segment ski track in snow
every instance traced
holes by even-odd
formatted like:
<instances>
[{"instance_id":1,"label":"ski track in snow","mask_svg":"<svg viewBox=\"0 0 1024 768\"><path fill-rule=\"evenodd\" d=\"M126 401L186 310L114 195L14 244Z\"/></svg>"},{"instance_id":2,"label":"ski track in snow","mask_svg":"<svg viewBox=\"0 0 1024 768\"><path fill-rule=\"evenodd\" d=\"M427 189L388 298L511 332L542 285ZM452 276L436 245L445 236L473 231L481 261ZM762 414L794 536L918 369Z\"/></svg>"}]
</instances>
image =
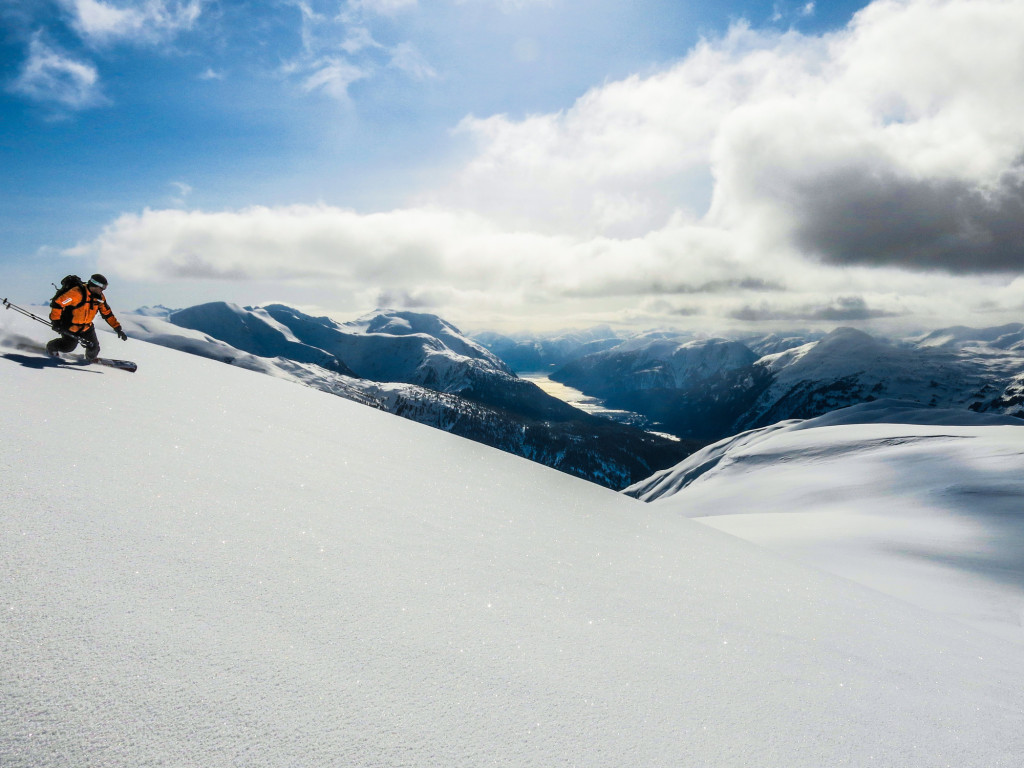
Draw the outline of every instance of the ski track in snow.
<instances>
[{"instance_id":1,"label":"ski track in snow","mask_svg":"<svg viewBox=\"0 0 1024 768\"><path fill-rule=\"evenodd\" d=\"M136 375L103 368L98 375L25 364L26 353L0 347L0 478L4 492L0 540L0 764L5 768L88 766L689 766L938 766L1017 768L1024 760L1024 671L1020 646L685 519L671 508L639 502L537 465L331 395L157 346L105 336L103 342L141 365ZM44 337L29 323L3 318L0 333Z\"/></svg>"}]
</instances>

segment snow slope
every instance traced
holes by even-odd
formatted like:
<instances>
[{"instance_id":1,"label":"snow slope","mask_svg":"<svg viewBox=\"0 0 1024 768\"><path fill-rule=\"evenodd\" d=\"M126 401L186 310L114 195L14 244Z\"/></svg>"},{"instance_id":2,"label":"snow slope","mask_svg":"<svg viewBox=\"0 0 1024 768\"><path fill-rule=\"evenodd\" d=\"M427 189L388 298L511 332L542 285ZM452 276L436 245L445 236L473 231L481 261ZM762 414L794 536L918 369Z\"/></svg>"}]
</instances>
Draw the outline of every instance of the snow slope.
<instances>
[{"instance_id":1,"label":"snow slope","mask_svg":"<svg viewBox=\"0 0 1024 768\"><path fill-rule=\"evenodd\" d=\"M140 363L139 373L51 364L28 352L0 348L0 481L4 490L0 530L0 765L9 768L88 766L672 766L1019 766L1024 759L1024 671L1020 647L686 520L670 508L648 505L537 465L340 398L163 347L105 336L105 344ZM12 332L31 336L31 324L4 317Z\"/></svg>"},{"instance_id":2,"label":"snow slope","mask_svg":"<svg viewBox=\"0 0 1024 768\"><path fill-rule=\"evenodd\" d=\"M947 614L1024 645L1024 421L1011 417L957 410L933 409L891 401L880 401L840 410L806 421L793 420L738 435L701 450L680 464L630 488L624 492L764 546L936 612Z\"/></svg>"}]
</instances>

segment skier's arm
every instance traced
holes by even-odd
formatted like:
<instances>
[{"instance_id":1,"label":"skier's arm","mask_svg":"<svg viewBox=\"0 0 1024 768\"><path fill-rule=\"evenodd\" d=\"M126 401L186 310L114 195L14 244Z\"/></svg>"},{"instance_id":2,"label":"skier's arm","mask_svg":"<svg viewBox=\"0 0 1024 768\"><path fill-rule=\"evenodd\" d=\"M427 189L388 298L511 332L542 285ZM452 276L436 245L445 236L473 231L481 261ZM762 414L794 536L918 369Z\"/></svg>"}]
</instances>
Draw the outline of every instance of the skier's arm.
<instances>
[{"instance_id":1,"label":"skier's arm","mask_svg":"<svg viewBox=\"0 0 1024 768\"><path fill-rule=\"evenodd\" d=\"M119 322L108 305L104 299L98 310L105 320L114 330L117 336L122 340L126 340L127 336L123 330Z\"/></svg>"},{"instance_id":2,"label":"skier's arm","mask_svg":"<svg viewBox=\"0 0 1024 768\"><path fill-rule=\"evenodd\" d=\"M104 319L115 331L120 329L121 325L106 302L104 300L99 307L99 312Z\"/></svg>"}]
</instances>

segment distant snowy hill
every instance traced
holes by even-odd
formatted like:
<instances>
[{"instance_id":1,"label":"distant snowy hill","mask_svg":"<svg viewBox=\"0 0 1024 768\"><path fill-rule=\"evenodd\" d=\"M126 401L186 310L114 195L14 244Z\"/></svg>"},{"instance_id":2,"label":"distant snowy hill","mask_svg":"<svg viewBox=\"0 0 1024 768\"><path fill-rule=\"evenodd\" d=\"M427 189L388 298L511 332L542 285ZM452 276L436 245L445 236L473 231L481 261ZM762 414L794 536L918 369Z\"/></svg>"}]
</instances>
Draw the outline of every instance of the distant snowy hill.
<instances>
[{"instance_id":1,"label":"distant snowy hill","mask_svg":"<svg viewBox=\"0 0 1024 768\"><path fill-rule=\"evenodd\" d=\"M682 341L658 334L638 336L607 350L581 357L552 373L550 377L606 401L608 407L641 413L663 430L687 438L710 441L791 418L810 418L838 408L883 398L894 398L942 408L959 408L1024 416L1024 326L1014 325L991 329L947 329L906 341L883 340L851 328L839 328L810 342L794 336L764 337L741 342L721 340Z\"/></svg>"},{"instance_id":2,"label":"distant snowy hill","mask_svg":"<svg viewBox=\"0 0 1024 768\"><path fill-rule=\"evenodd\" d=\"M700 445L670 440L635 428L589 415L543 392L535 385L516 376L504 362L439 317L421 313L381 311L345 324L323 317L313 317L282 305L254 308L216 302L168 313L164 319L154 313L120 317L133 337L301 383L505 450L617 490L681 459Z\"/></svg>"},{"instance_id":3,"label":"distant snowy hill","mask_svg":"<svg viewBox=\"0 0 1024 768\"><path fill-rule=\"evenodd\" d=\"M640 498L931 610L950 615L1024 645L1024 421L1006 416L926 407L894 401L877 401L831 412L815 419L787 421L737 435L701 450L679 464L625 490L625 494Z\"/></svg>"},{"instance_id":4,"label":"distant snowy hill","mask_svg":"<svg viewBox=\"0 0 1024 768\"><path fill-rule=\"evenodd\" d=\"M1024 351L1024 324L1015 323L986 329L977 329L961 326L938 330L912 340L915 346L922 348L947 347L962 349L970 347L986 347L1011 351Z\"/></svg>"},{"instance_id":5,"label":"distant snowy hill","mask_svg":"<svg viewBox=\"0 0 1024 768\"><path fill-rule=\"evenodd\" d=\"M133 339L123 344L104 332L104 344L140 362L139 373L54 363L16 345L37 333L34 323L6 316L0 322L0 436L0 516L0 764L5 768L372 766L695 766L799 768L845 765L980 768L1018 768L1024 761L1024 672L1020 645L688 520L669 505L645 504L535 464L319 391ZM957 470L965 499L973 492L996 514L1014 496L1013 457L999 427L942 428L934 438L906 442L812 429L786 434L815 436L817 456L798 477L784 476L786 452L765 453L732 478L732 496L720 496L718 512L736 512L796 479L815 481L818 499L839 499L850 487L850 471L889 478L873 487L869 510L925 505L932 497L918 479ZM948 560L975 558L976 550L940 553ZM881 449L886 463L862 463ZM941 528L939 544L957 539Z\"/></svg>"}]
</instances>

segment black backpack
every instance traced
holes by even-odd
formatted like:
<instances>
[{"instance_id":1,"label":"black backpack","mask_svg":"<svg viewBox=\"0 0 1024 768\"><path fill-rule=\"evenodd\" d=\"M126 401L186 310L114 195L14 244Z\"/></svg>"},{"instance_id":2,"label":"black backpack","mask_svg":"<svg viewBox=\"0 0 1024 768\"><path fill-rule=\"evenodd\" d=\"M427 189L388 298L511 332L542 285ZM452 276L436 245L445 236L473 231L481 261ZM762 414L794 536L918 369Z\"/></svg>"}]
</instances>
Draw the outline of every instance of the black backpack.
<instances>
[{"instance_id":1,"label":"black backpack","mask_svg":"<svg viewBox=\"0 0 1024 768\"><path fill-rule=\"evenodd\" d=\"M84 286L83 282L77 275L69 274L62 279L59 287L55 285L56 291L51 300L50 306L54 308L58 308L56 304L56 299L72 288L78 286Z\"/></svg>"}]
</instances>

